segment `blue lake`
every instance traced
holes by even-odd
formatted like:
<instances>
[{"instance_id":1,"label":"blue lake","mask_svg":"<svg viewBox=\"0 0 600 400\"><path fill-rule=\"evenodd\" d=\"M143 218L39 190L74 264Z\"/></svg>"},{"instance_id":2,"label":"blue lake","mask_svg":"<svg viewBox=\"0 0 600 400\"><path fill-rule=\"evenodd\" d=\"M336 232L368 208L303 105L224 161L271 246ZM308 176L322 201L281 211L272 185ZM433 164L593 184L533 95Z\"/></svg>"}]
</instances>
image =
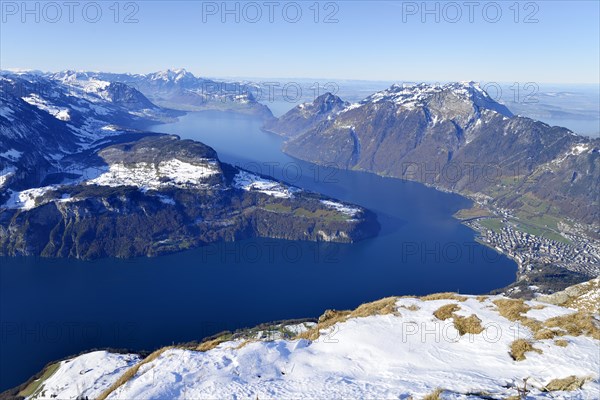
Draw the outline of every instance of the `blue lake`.
<instances>
[{"instance_id":1,"label":"blue lake","mask_svg":"<svg viewBox=\"0 0 600 400\"><path fill-rule=\"evenodd\" d=\"M416 183L380 177L370 174L314 166L294 159L280 152L282 139L259 130L261 123L252 117L216 112L190 113L176 123L157 126L154 130L201 141L215 148L222 160L326 195L362 205L376 212L382 228L378 237L353 244L329 244L260 239L209 245L202 248L152 259L79 261L30 258L0 258L0 391L17 385L42 368L47 362L86 350L107 347L151 350L175 342L197 340L220 331L252 326L262 322L293 318L316 317L329 308L344 309L390 295L421 294L446 291L480 294L509 284L515 277L516 263L475 242L475 233L451 217L456 211L469 205L471 201L456 195L440 192Z\"/></svg>"}]
</instances>

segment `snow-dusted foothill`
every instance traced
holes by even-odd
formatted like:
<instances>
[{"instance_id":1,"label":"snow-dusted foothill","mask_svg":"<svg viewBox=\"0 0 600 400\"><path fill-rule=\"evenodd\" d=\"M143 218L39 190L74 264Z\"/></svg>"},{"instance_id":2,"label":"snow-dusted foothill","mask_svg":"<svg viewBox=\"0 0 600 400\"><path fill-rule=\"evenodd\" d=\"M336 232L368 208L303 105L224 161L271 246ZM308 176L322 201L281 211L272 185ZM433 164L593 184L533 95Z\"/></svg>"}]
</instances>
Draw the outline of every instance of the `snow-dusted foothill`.
<instances>
[{"instance_id":1,"label":"snow-dusted foothill","mask_svg":"<svg viewBox=\"0 0 600 400\"><path fill-rule=\"evenodd\" d=\"M375 398L379 399L420 398L435 393L442 399L488 398L501 400L527 391L527 398L584 399L595 398L600 390L600 333L598 309L593 312L554 305L546 302L517 300L499 296L471 296L446 293L419 297L393 297L365 304L352 311L327 311L316 324L292 324L288 327L277 326L275 331L288 333L271 335L254 331L244 335L223 336L195 347L173 346L159 350L137 364L126 373L123 369L119 380L113 363L98 363L90 377L109 376L112 384L107 390L107 381L93 381L62 364L56 373L43 383L45 396L31 397L40 399L72 392L74 387L80 388L80 393L99 393L98 388L106 389L99 398L117 399L256 398L301 399ZM600 290L597 279L587 283L586 289L578 291L583 297L597 296ZM92 355L76 357L72 362L81 362ZM102 353L108 360L116 355Z\"/></svg>"}]
</instances>

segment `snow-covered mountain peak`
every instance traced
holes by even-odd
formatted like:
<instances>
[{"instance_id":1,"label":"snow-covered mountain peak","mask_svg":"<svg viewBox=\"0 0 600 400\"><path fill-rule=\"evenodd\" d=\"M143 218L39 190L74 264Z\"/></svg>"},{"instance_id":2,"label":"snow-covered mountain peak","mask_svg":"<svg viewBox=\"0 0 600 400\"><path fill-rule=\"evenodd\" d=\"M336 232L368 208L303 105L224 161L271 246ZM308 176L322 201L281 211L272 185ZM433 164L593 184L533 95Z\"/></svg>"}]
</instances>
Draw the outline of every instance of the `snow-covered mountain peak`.
<instances>
[{"instance_id":1,"label":"snow-covered mountain peak","mask_svg":"<svg viewBox=\"0 0 600 400\"><path fill-rule=\"evenodd\" d=\"M427 100L434 94L441 92L441 87L437 85L431 85L423 83L413 85L401 84L395 84L385 90L374 93L362 101L362 104L386 102L390 102L406 108L412 108L425 105Z\"/></svg>"},{"instance_id":2,"label":"snow-covered mountain peak","mask_svg":"<svg viewBox=\"0 0 600 400\"><path fill-rule=\"evenodd\" d=\"M477 82L471 81L464 81L462 82L453 82L442 85L438 84L419 83L417 84L394 84L390 87L382 91L377 92L363 100L361 104L389 102L406 109L413 109L417 107L426 107L433 101L444 103L448 100L452 102L459 101L470 103L478 108L490 109L506 116L514 115L503 105L498 103L493 99L489 95Z\"/></svg>"},{"instance_id":3,"label":"snow-covered mountain peak","mask_svg":"<svg viewBox=\"0 0 600 400\"><path fill-rule=\"evenodd\" d=\"M50 75L49 78L66 84L81 81L89 80L90 76L87 72L81 71L69 70L65 70Z\"/></svg>"},{"instance_id":4,"label":"snow-covered mountain peak","mask_svg":"<svg viewBox=\"0 0 600 400\"><path fill-rule=\"evenodd\" d=\"M321 95L315 99L313 103L315 106L320 107L321 111L328 111L334 108L338 108L341 109L349 105L347 102L345 102L339 97L328 92Z\"/></svg>"},{"instance_id":5,"label":"snow-covered mountain peak","mask_svg":"<svg viewBox=\"0 0 600 400\"><path fill-rule=\"evenodd\" d=\"M152 80L161 80L167 82L178 82L184 79L193 79L197 78L194 75L183 68L177 69L169 69L153 73L146 75Z\"/></svg>"}]
</instances>

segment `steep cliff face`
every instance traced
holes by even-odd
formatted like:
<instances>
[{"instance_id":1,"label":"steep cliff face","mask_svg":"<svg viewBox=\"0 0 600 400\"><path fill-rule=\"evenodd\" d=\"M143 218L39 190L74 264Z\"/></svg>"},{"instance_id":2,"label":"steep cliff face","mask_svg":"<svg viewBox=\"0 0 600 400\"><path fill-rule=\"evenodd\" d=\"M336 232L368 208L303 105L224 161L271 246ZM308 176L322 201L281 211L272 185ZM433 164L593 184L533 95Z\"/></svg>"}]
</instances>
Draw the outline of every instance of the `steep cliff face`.
<instances>
[{"instance_id":1,"label":"steep cliff face","mask_svg":"<svg viewBox=\"0 0 600 400\"><path fill-rule=\"evenodd\" d=\"M265 123L264 130L288 137L293 137L302 133L321 122L347 108L351 104L342 100L338 97L329 93L325 93L315 99L314 103L308 103L302 104L294 108L278 119L274 119Z\"/></svg>"},{"instance_id":2,"label":"steep cliff face","mask_svg":"<svg viewBox=\"0 0 600 400\"><path fill-rule=\"evenodd\" d=\"M471 83L455 83L442 86L420 85L405 87L395 85L384 91L373 94L361 102L347 106L336 112L329 113L326 118L318 118L319 113L315 111L299 120L302 110L318 110L318 105L298 107L280 118L276 126L279 133L291 137L283 149L292 156L315 163L333 165L340 168L363 170L387 176L418 181L467 194L481 194L493 199L502 207L518 209L524 201L523 196L532 196L549 204L553 211L587 224L596 224L600 219L600 141L578 136L565 128L553 127L525 117L513 116L506 107L493 101L478 85Z\"/></svg>"},{"instance_id":3,"label":"steep cliff face","mask_svg":"<svg viewBox=\"0 0 600 400\"><path fill-rule=\"evenodd\" d=\"M379 228L374 215L360 207L348 206L221 163L213 149L201 143L137 130L136 126L159 122L179 114L156 106L138 90L124 83L101 80L100 74L66 73L47 76L36 74L16 74L1 72L0 78L0 254L82 258L150 256L185 249L214 241L258 237L268 237L298 240L325 240L349 242L376 234ZM181 74L138 78L153 82L158 88L172 88L198 81L194 76Z\"/></svg>"},{"instance_id":4,"label":"steep cliff face","mask_svg":"<svg viewBox=\"0 0 600 400\"><path fill-rule=\"evenodd\" d=\"M189 248L216 241L261 237L301 240L350 242L377 234L378 225L373 214L359 207L344 205L278 182L261 177L220 162L214 150L200 143L161 135L109 146L98 151L95 158L70 182L19 191L10 191L10 198L0 210L0 254L82 258L150 256Z\"/></svg>"}]
</instances>

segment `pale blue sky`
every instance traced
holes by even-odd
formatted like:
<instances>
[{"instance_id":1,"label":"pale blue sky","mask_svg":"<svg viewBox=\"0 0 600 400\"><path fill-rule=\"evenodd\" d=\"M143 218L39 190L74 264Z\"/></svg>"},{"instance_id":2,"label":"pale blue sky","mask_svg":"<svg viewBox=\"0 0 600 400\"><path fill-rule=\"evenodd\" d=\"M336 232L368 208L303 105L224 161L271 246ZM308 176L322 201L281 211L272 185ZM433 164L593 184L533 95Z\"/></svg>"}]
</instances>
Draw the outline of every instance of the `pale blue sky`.
<instances>
[{"instance_id":1,"label":"pale blue sky","mask_svg":"<svg viewBox=\"0 0 600 400\"><path fill-rule=\"evenodd\" d=\"M222 23L220 9L214 15L202 14L213 6L220 8L222 2L182 1L157 1L119 2L119 23L115 23L114 1L97 1L103 14L95 24L84 20L83 6L90 21L95 18L95 7L85 0L73 9L73 22L69 21L69 9L61 5L61 16L57 18L56 9L41 1L37 12L34 3L27 4L33 14L24 14L20 1L1 1L0 67L50 70L75 69L123 72L148 72L176 67L183 67L201 76L230 77L240 76L293 78L304 77L339 79L441 81L459 80L554 83L598 83L600 74L599 1L553 1L519 2L518 22L515 22L515 1L498 1L502 15L496 23L488 22L495 18L495 6L487 1L476 2L472 23L463 0L457 1L462 15L458 19L455 8L439 1L439 24L435 14L422 15L421 2L351 1L319 2L319 23L314 23L314 1L299 2L303 14L297 23L286 22L282 8L287 5L286 19L293 19L295 7L286 1L275 2L274 22L269 21L269 11L262 0L255 2L261 7L262 17L257 23L248 22L255 16L255 9L240 1L240 23L234 22L235 15L226 15L227 21ZM137 23L123 23L124 17L137 9ZM324 23L324 17L337 9L337 23ZM533 13L538 22L524 23L525 18ZM434 9L436 2L428 2L427 7Z\"/></svg>"}]
</instances>

